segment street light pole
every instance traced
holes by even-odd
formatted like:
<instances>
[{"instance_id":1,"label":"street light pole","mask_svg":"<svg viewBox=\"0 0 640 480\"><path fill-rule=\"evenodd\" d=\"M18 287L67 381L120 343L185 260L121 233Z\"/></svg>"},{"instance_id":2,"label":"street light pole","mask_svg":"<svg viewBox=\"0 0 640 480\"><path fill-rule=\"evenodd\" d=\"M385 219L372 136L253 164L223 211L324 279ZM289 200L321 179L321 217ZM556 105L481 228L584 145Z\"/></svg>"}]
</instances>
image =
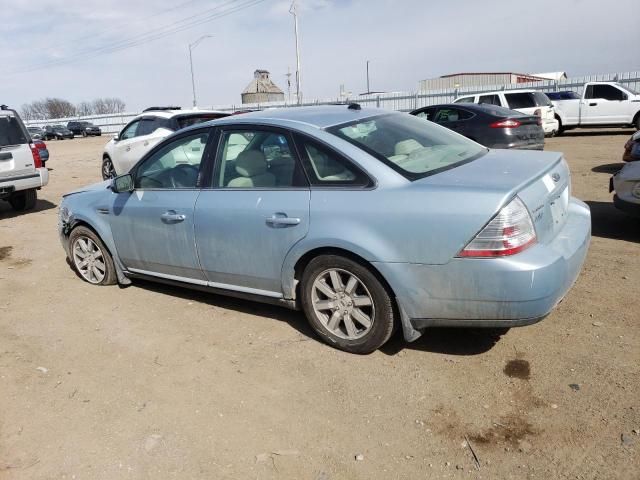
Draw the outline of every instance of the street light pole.
<instances>
[{"instance_id":1,"label":"street light pole","mask_svg":"<svg viewBox=\"0 0 640 480\"><path fill-rule=\"evenodd\" d=\"M194 42L189 45L189 53L190 67L192 84L193 102L193 106L195 109L197 105L196 94L195 81L194 74L192 54L193 49L203 40L207 38L213 37L213 35L203 35Z\"/></svg>"},{"instance_id":2,"label":"street light pole","mask_svg":"<svg viewBox=\"0 0 640 480\"><path fill-rule=\"evenodd\" d=\"M369 65L370 61L368 60L366 60L366 72L367 90L367 94L371 93L370 92L370 86L369 69Z\"/></svg>"},{"instance_id":3,"label":"street light pole","mask_svg":"<svg viewBox=\"0 0 640 480\"><path fill-rule=\"evenodd\" d=\"M293 0L289 12L293 15L294 19L295 42L296 44L296 87L297 103L300 104L302 103L301 78L300 57L299 40L298 28L297 5L297 1Z\"/></svg>"}]
</instances>

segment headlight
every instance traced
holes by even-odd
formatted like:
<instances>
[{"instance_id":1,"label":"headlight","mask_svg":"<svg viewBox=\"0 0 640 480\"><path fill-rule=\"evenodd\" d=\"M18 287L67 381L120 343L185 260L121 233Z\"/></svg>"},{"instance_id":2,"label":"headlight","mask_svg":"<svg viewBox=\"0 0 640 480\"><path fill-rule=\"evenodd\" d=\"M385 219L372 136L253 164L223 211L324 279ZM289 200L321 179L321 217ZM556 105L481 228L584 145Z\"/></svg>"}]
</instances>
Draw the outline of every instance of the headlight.
<instances>
[{"instance_id":1,"label":"headlight","mask_svg":"<svg viewBox=\"0 0 640 480\"><path fill-rule=\"evenodd\" d=\"M633 196L640 199L640 182L638 182L632 187L632 191L631 192Z\"/></svg>"},{"instance_id":2,"label":"headlight","mask_svg":"<svg viewBox=\"0 0 640 480\"><path fill-rule=\"evenodd\" d=\"M69 221L70 217L70 213L67 207L66 206L62 206L59 211L59 217L62 222L66 223Z\"/></svg>"}]
</instances>

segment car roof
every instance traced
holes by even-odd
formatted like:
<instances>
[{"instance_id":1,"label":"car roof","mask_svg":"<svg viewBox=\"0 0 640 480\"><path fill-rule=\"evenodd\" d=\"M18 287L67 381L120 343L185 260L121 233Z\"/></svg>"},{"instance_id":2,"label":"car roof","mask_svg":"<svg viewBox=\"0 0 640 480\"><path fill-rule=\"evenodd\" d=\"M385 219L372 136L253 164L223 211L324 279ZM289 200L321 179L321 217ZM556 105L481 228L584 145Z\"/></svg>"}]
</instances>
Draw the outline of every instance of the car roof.
<instances>
[{"instance_id":1,"label":"car roof","mask_svg":"<svg viewBox=\"0 0 640 480\"><path fill-rule=\"evenodd\" d=\"M320 129L324 129L333 126L385 114L396 114L400 112L371 108L351 108L347 105L340 105L297 107L281 108L245 113L239 115L231 116L209 122L217 125L229 123L262 123L277 124L283 122L289 123L293 122L313 126Z\"/></svg>"}]
</instances>

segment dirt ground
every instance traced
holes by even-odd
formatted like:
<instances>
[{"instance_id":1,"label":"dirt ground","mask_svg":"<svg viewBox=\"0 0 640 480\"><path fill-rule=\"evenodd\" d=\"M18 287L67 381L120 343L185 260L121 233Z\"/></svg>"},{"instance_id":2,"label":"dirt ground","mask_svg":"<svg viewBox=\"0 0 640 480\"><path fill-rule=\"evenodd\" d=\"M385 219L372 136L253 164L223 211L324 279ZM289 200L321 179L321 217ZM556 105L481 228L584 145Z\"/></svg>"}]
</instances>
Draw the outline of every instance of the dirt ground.
<instances>
[{"instance_id":1,"label":"dirt ground","mask_svg":"<svg viewBox=\"0 0 640 480\"><path fill-rule=\"evenodd\" d=\"M81 281L67 265L56 231L57 209L62 193L99 180L100 153L106 137L50 142L50 184L40 192L36 211L17 215L0 201L0 479L259 479L282 478L315 480L451 478L504 479L637 479L640 475L640 223L613 209L608 188L609 175L620 167L621 150L631 131L614 130L573 133L547 141L547 149L565 152L573 174L573 194L589 203L593 217L593 239L586 264L573 290L549 317L537 325L505 331L433 330L411 345L396 337L380 351L367 356L348 355L328 347L315 338L300 312L142 282L126 288L92 286Z\"/></svg>"}]
</instances>

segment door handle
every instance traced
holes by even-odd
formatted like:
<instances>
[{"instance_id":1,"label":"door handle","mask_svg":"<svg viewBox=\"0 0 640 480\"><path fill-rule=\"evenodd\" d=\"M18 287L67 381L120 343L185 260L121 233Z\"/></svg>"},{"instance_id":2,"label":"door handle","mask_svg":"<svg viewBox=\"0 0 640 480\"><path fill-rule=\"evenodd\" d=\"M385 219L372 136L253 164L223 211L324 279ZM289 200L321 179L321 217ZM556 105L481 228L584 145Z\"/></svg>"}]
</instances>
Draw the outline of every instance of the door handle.
<instances>
[{"instance_id":1,"label":"door handle","mask_svg":"<svg viewBox=\"0 0 640 480\"><path fill-rule=\"evenodd\" d=\"M592 102L594 103L589 103L589 106L596 106L599 104L596 102Z\"/></svg>"},{"instance_id":2,"label":"door handle","mask_svg":"<svg viewBox=\"0 0 640 480\"><path fill-rule=\"evenodd\" d=\"M143 145L146 146L150 145L149 144L148 140L147 142L146 140Z\"/></svg>"},{"instance_id":3,"label":"door handle","mask_svg":"<svg viewBox=\"0 0 640 480\"><path fill-rule=\"evenodd\" d=\"M277 213L272 216L266 219L266 224L276 228L281 228L289 226L294 226L300 224L301 220L300 218L287 217L286 214L281 213Z\"/></svg>"},{"instance_id":4,"label":"door handle","mask_svg":"<svg viewBox=\"0 0 640 480\"><path fill-rule=\"evenodd\" d=\"M169 210L161 215L161 220L165 223L178 223L183 221L186 219L186 215L182 214L178 214L173 210Z\"/></svg>"},{"instance_id":5,"label":"door handle","mask_svg":"<svg viewBox=\"0 0 640 480\"><path fill-rule=\"evenodd\" d=\"M131 147L129 146L127 146L125 150L127 151L127 152L131 150Z\"/></svg>"}]
</instances>

